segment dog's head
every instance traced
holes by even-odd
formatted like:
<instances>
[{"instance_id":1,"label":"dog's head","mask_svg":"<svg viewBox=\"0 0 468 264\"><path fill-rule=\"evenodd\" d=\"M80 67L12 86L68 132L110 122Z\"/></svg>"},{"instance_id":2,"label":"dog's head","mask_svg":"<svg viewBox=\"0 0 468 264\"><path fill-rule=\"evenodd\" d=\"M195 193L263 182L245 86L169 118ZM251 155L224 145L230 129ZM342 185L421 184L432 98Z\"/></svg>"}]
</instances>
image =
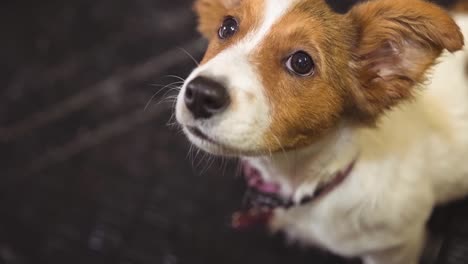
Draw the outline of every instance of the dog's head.
<instances>
[{"instance_id":1,"label":"dog's head","mask_svg":"<svg viewBox=\"0 0 468 264\"><path fill-rule=\"evenodd\" d=\"M463 47L463 38L456 24L445 11L434 5L420 0L375 0L355 6L345 15L334 13L323 0L197 0L195 7L199 15L199 30L210 42L205 56L199 67L188 77L179 94L176 109L176 116L190 140L199 147L211 153L227 155L257 155L306 146L318 141L341 123L369 125L376 121L381 113L411 96L416 85L424 80L425 73L444 49L454 52Z\"/></svg>"}]
</instances>

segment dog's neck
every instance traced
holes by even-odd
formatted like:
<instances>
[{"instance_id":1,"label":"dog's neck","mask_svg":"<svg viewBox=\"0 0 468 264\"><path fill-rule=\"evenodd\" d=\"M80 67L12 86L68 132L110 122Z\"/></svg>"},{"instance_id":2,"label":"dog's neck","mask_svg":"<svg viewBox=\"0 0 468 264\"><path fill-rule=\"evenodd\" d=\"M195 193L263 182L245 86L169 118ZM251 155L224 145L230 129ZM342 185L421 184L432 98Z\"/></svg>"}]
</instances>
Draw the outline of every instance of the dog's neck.
<instances>
[{"instance_id":1,"label":"dog's neck","mask_svg":"<svg viewBox=\"0 0 468 264\"><path fill-rule=\"evenodd\" d=\"M250 157L246 159L259 169L265 180L277 182L281 185L281 192L283 195L290 196L296 191L298 187L305 184L317 187L332 180L335 175L347 167L357 158L359 151L358 147L354 139L353 128L343 125L341 125L327 136L314 144L300 149L276 153L270 155L258 157Z\"/></svg>"}]
</instances>

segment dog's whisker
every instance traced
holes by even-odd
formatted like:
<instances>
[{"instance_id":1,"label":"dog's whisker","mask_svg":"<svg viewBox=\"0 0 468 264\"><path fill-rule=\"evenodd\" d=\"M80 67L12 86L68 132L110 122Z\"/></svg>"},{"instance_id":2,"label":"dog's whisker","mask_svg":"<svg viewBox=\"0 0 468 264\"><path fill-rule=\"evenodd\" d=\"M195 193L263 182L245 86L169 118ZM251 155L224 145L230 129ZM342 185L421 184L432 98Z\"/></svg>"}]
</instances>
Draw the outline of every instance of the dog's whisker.
<instances>
[{"instance_id":1,"label":"dog's whisker","mask_svg":"<svg viewBox=\"0 0 468 264\"><path fill-rule=\"evenodd\" d=\"M189 148L187 152L186 158L189 159L190 158L190 154L193 144L189 144Z\"/></svg>"},{"instance_id":2,"label":"dog's whisker","mask_svg":"<svg viewBox=\"0 0 468 264\"><path fill-rule=\"evenodd\" d=\"M168 84L150 84L150 86L161 87L166 87L172 85L176 85L176 84L178 85L183 84L183 81L178 81Z\"/></svg>"},{"instance_id":3,"label":"dog's whisker","mask_svg":"<svg viewBox=\"0 0 468 264\"><path fill-rule=\"evenodd\" d=\"M173 111L170 116L167 122L166 123L167 126L172 128L180 126L179 125L175 117L175 115L174 111Z\"/></svg>"},{"instance_id":4,"label":"dog's whisker","mask_svg":"<svg viewBox=\"0 0 468 264\"><path fill-rule=\"evenodd\" d=\"M242 163L240 159L237 159L236 162L236 164L234 172L234 177L237 178L241 177L242 169Z\"/></svg>"},{"instance_id":5,"label":"dog's whisker","mask_svg":"<svg viewBox=\"0 0 468 264\"><path fill-rule=\"evenodd\" d=\"M162 97L159 101L155 103L155 105L159 105L165 103L170 103L171 107L174 108L174 104L176 103L177 98L177 94L173 94L175 95L166 96Z\"/></svg>"},{"instance_id":6,"label":"dog's whisker","mask_svg":"<svg viewBox=\"0 0 468 264\"><path fill-rule=\"evenodd\" d=\"M175 135L184 135L184 132L182 127L181 127L177 124L176 127L180 128L181 129L177 129L175 133L177 134Z\"/></svg>"},{"instance_id":7,"label":"dog's whisker","mask_svg":"<svg viewBox=\"0 0 468 264\"><path fill-rule=\"evenodd\" d=\"M192 58L191 59L196 65L197 66L201 65L200 64L187 50L181 47L179 49L183 52L188 56L190 57L188 58Z\"/></svg>"},{"instance_id":8,"label":"dog's whisker","mask_svg":"<svg viewBox=\"0 0 468 264\"><path fill-rule=\"evenodd\" d=\"M144 108L144 111L146 111L149 106L154 98L163 91L167 88L169 87L170 88L163 96L163 97L169 92L180 89L175 87L170 87L177 83L172 83L164 86L151 96L150 98L146 104Z\"/></svg>"},{"instance_id":9,"label":"dog's whisker","mask_svg":"<svg viewBox=\"0 0 468 264\"><path fill-rule=\"evenodd\" d=\"M195 151L194 162L198 157L199 159L199 156L201 152L201 151L200 149L195 147ZM198 162L198 165L194 165L195 168L198 167L199 164Z\"/></svg>"},{"instance_id":10,"label":"dog's whisker","mask_svg":"<svg viewBox=\"0 0 468 264\"><path fill-rule=\"evenodd\" d=\"M198 162L196 166L196 168L201 168L203 169L199 169L199 174L202 175L206 172L209 160L210 160L210 156L205 152L200 151L201 155ZM202 167L202 164L204 164L206 165Z\"/></svg>"},{"instance_id":11,"label":"dog's whisker","mask_svg":"<svg viewBox=\"0 0 468 264\"><path fill-rule=\"evenodd\" d=\"M227 162L226 158L222 157L221 158L221 175L224 177L226 173L227 166Z\"/></svg>"},{"instance_id":12,"label":"dog's whisker","mask_svg":"<svg viewBox=\"0 0 468 264\"><path fill-rule=\"evenodd\" d=\"M202 170L201 169L201 174L203 174L207 172L212 166L214 163L215 159L213 155L211 155L205 154L205 158L206 160L205 164L206 164Z\"/></svg>"},{"instance_id":13,"label":"dog's whisker","mask_svg":"<svg viewBox=\"0 0 468 264\"><path fill-rule=\"evenodd\" d=\"M289 159L289 155L287 155L287 153L285 149L281 143L278 137L274 134L273 135L274 139L276 140L278 145L282 151L282 154L286 157L288 164L291 164Z\"/></svg>"},{"instance_id":14,"label":"dog's whisker","mask_svg":"<svg viewBox=\"0 0 468 264\"><path fill-rule=\"evenodd\" d=\"M194 145L192 144L190 144L189 153L189 160L191 164L192 168L194 168L195 157L195 153L196 149Z\"/></svg>"},{"instance_id":15,"label":"dog's whisker","mask_svg":"<svg viewBox=\"0 0 468 264\"><path fill-rule=\"evenodd\" d=\"M186 79L183 78L179 76L175 75L166 75L165 77L175 78L183 82L185 82Z\"/></svg>"}]
</instances>

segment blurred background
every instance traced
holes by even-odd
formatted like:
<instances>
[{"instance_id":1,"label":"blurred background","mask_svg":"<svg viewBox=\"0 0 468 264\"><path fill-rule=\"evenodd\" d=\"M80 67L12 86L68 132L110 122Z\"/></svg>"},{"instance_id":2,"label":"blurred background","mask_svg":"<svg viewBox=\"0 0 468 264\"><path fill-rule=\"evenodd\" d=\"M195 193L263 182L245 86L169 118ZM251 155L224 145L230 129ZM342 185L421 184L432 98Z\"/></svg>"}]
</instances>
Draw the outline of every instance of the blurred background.
<instances>
[{"instance_id":1,"label":"blurred background","mask_svg":"<svg viewBox=\"0 0 468 264\"><path fill-rule=\"evenodd\" d=\"M340 259L327 253L287 244L281 237L270 237L262 231L236 232L229 228L230 214L240 206L244 185L236 176L236 161L222 161L189 153L189 144L172 124L172 100L163 100L175 94L173 88L196 66L191 57L200 60L206 44L195 30L195 18L191 10L192 0L69 0L15 1L3 0L0 6L0 264L73 264L77 263L122 264L233 263L315 263L322 264L357 263ZM468 228L458 229L460 204L444 210L440 217L435 216L435 236L445 241L436 263L467 263L468 259L461 255L456 262L443 261L445 249L462 243L446 239L444 234L455 226L457 233L468 233ZM355 0L328 1L338 12L344 12ZM450 1L438 1L449 6Z\"/></svg>"}]
</instances>

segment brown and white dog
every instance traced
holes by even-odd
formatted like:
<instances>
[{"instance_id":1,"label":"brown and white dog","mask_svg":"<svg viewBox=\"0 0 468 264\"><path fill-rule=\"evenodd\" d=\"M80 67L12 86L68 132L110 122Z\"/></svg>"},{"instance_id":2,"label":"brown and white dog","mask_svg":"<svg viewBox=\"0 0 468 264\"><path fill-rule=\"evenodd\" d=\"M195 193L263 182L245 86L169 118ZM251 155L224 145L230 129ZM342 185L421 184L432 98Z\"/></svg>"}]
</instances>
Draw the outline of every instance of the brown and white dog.
<instances>
[{"instance_id":1,"label":"brown and white dog","mask_svg":"<svg viewBox=\"0 0 468 264\"><path fill-rule=\"evenodd\" d=\"M250 185L266 193L271 192L291 201L290 205L273 208L268 223L271 230L282 230L290 238L308 245L318 246L345 257L361 257L365 264L417 264L425 238L426 223L434 206L468 195L468 80L466 76L466 53L462 52L464 41L460 28L468 30L468 17L451 15L435 5L419 0L376 0L359 4L343 15L332 12L323 0L198 0L195 6L200 18L199 29L210 41L205 57L199 67L188 77L179 94L176 109L176 117L190 141L200 148L213 154L241 157Z\"/></svg>"}]
</instances>

